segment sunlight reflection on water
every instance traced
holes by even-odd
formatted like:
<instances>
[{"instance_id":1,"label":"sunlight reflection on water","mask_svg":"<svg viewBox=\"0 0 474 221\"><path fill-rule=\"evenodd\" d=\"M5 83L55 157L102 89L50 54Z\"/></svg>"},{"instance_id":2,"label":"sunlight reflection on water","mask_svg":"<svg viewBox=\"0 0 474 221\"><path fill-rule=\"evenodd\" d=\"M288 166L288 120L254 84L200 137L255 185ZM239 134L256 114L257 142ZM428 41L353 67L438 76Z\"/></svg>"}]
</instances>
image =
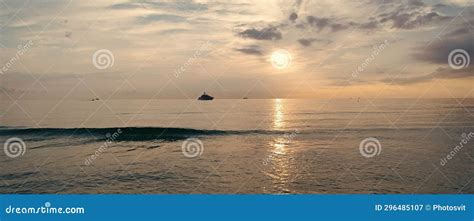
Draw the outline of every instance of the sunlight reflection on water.
<instances>
[{"instance_id":1,"label":"sunlight reflection on water","mask_svg":"<svg viewBox=\"0 0 474 221\"><path fill-rule=\"evenodd\" d=\"M284 125L284 114L283 101L280 99L275 99L274 101L274 105L273 124L273 128L276 129L282 129Z\"/></svg>"},{"instance_id":2,"label":"sunlight reflection on water","mask_svg":"<svg viewBox=\"0 0 474 221\"><path fill-rule=\"evenodd\" d=\"M270 151L270 162L271 168L268 172L264 173L271 178L273 184L273 188L283 193L290 193L289 184L289 178L291 173L290 168L290 159L287 143L283 136L279 135L280 136L274 137L269 143ZM277 130L284 128L284 102L280 99L274 99L273 128Z\"/></svg>"}]
</instances>

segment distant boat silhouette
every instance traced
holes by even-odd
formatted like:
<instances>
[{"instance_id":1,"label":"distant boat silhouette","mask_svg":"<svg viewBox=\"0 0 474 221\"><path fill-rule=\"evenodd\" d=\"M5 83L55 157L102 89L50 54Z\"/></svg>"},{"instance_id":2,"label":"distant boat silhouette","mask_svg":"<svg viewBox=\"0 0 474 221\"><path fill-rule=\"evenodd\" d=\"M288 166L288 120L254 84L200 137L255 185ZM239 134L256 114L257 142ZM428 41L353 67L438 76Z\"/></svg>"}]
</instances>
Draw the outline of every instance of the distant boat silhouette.
<instances>
[{"instance_id":1,"label":"distant boat silhouette","mask_svg":"<svg viewBox=\"0 0 474 221\"><path fill-rule=\"evenodd\" d=\"M204 92L203 95L201 95L198 99L198 100L202 100L206 101L208 100L212 100L215 98L209 95L205 93L207 92Z\"/></svg>"},{"instance_id":2,"label":"distant boat silhouette","mask_svg":"<svg viewBox=\"0 0 474 221\"><path fill-rule=\"evenodd\" d=\"M243 97L243 99L248 99L248 97Z\"/></svg>"}]
</instances>

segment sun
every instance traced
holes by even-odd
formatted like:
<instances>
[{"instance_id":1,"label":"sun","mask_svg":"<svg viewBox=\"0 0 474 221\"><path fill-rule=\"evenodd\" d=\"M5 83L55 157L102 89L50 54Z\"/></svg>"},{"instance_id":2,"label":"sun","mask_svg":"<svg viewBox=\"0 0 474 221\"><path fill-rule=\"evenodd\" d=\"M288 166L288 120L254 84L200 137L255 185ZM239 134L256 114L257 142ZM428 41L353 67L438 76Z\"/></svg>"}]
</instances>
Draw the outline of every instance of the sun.
<instances>
[{"instance_id":1,"label":"sun","mask_svg":"<svg viewBox=\"0 0 474 221\"><path fill-rule=\"evenodd\" d=\"M270 60L273 67L280 70L285 69L289 67L291 63L291 55L288 51L281 49L280 49L273 52Z\"/></svg>"}]
</instances>

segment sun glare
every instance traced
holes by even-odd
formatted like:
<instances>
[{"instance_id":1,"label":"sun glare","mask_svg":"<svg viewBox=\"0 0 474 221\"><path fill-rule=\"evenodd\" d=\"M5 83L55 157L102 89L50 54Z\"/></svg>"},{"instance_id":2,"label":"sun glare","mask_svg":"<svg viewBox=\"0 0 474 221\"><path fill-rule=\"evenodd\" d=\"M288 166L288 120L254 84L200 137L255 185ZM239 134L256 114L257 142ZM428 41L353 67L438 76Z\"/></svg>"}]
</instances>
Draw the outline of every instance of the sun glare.
<instances>
[{"instance_id":1,"label":"sun glare","mask_svg":"<svg viewBox=\"0 0 474 221\"><path fill-rule=\"evenodd\" d=\"M288 51L281 49L280 50L274 51L271 56L271 60L270 58L273 67L277 69L285 69L289 67L291 63L291 59L292 59L290 54Z\"/></svg>"}]
</instances>

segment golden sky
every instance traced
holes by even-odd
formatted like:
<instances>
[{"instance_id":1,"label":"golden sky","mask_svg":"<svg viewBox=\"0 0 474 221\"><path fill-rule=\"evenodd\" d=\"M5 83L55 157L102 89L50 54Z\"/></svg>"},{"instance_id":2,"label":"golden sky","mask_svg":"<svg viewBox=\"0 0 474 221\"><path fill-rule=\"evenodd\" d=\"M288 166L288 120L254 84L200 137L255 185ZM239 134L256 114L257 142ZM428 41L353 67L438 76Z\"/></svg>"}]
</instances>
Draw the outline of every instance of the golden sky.
<instances>
[{"instance_id":1,"label":"golden sky","mask_svg":"<svg viewBox=\"0 0 474 221\"><path fill-rule=\"evenodd\" d=\"M318 0L275 1L271 0L245 1L241 0L219 1L204 0L150 1L73 1L60 0L42 1L0 0L1 33L0 40L0 94L12 99L45 98L86 98L98 96L108 98L194 98L205 91L218 98L339 98L361 97L400 98L474 97L472 91L474 69L470 60L474 53L474 1L462 0L404 0ZM455 50L459 50L455 57L449 55Z\"/></svg>"}]
</instances>

